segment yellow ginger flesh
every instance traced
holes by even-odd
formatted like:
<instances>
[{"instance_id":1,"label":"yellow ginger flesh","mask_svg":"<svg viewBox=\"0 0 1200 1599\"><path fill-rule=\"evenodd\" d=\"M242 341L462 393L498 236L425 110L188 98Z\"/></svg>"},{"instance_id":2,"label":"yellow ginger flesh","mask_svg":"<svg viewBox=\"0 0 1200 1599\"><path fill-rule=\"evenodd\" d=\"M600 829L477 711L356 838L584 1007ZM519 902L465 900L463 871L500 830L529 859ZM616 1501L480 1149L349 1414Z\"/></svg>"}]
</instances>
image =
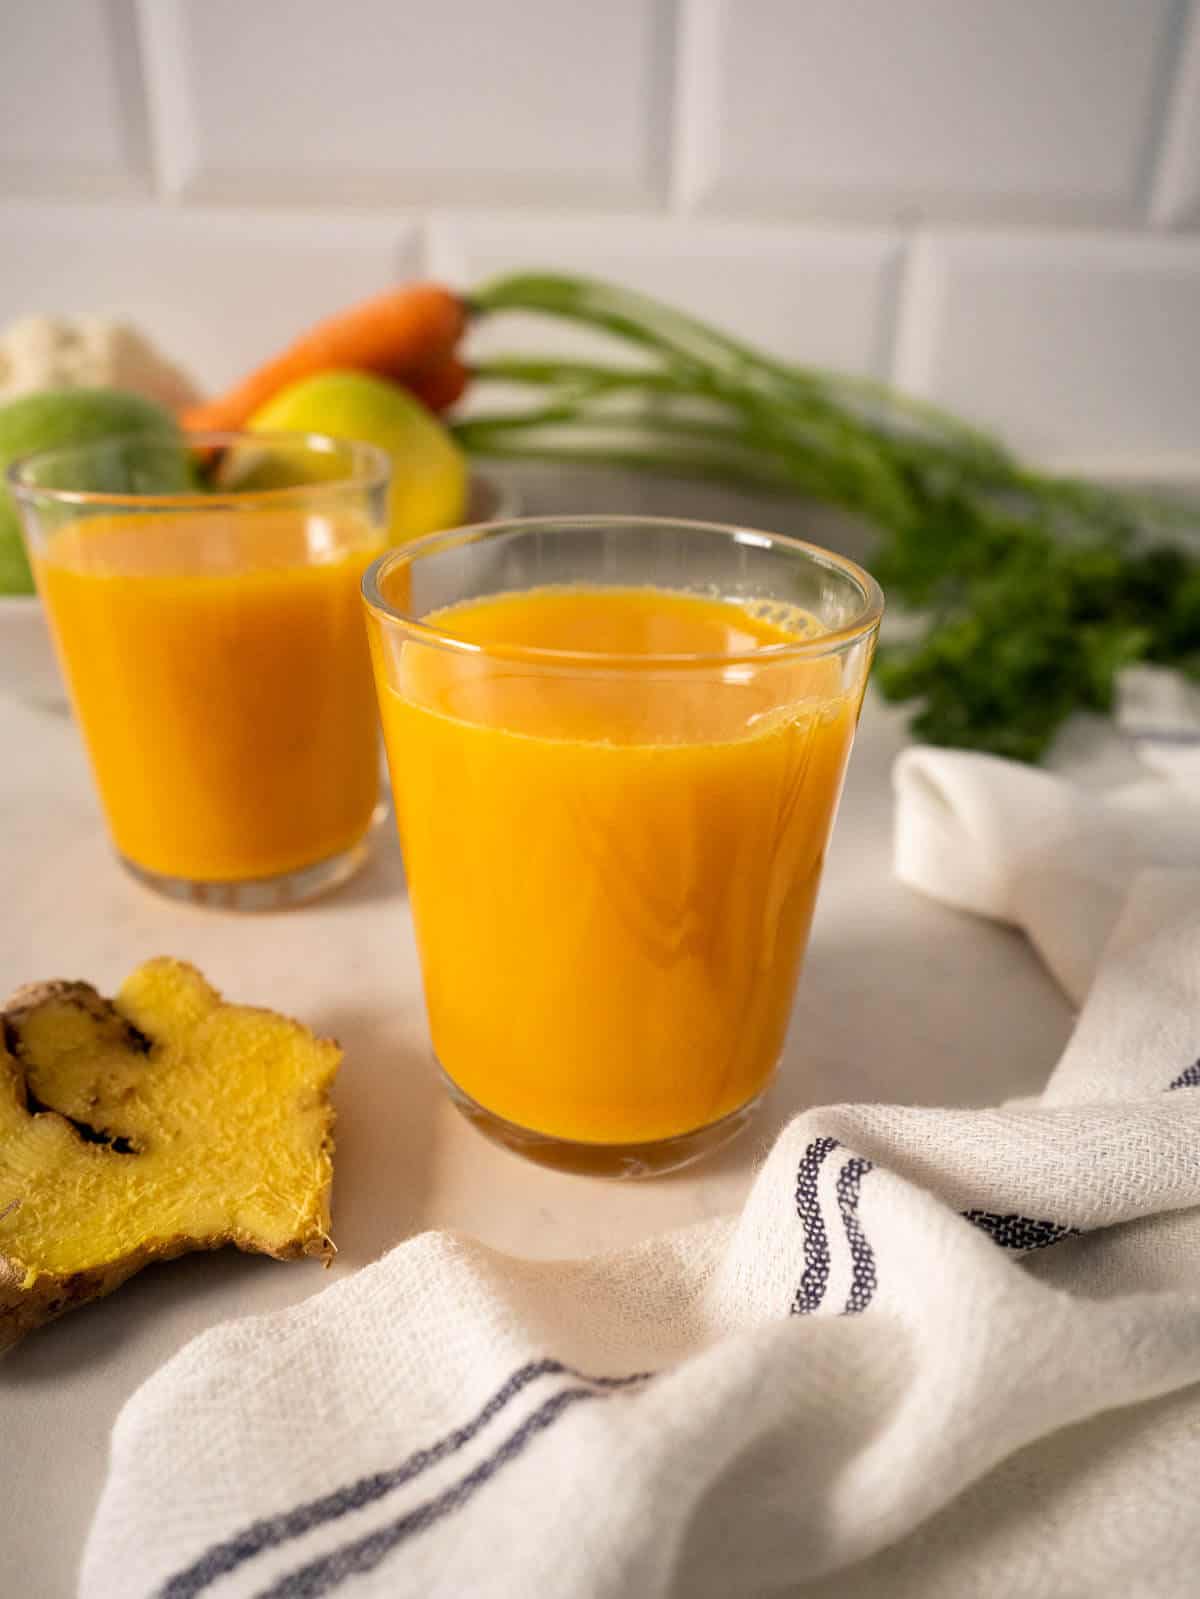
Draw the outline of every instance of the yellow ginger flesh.
<instances>
[{"instance_id":1,"label":"yellow ginger flesh","mask_svg":"<svg viewBox=\"0 0 1200 1599\"><path fill-rule=\"evenodd\" d=\"M3 1012L0 1034L0 1350L31 1328L114 1288L148 1261L227 1244L281 1258L332 1255L329 1227L333 1114L327 1093L341 1059L338 1047L279 1014L226 1003L193 967L161 958L134 970L111 1003L86 984L57 982L20 990Z\"/></svg>"}]
</instances>

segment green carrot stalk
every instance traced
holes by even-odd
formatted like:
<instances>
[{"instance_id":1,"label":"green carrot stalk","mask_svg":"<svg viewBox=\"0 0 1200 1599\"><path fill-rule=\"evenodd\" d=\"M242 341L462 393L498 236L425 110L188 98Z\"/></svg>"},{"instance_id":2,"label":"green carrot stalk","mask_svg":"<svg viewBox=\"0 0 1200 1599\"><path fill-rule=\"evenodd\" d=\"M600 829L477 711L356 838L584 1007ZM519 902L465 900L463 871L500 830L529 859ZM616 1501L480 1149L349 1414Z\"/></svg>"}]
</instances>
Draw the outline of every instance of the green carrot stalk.
<instances>
[{"instance_id":1,"label":"green carrot stalk","mask_svg":"<svg viewBox=\"0 0 1200 1599\"><path fill-rule=\"evenodd\" d=\"M869 519L878 535L872 564L894 601L926 609L923 628L904 645L882 650L877 681L886 697L915 703L913 729L924 739L1035 760L1073 709L1109 709L1117 671L1134 660L1154 661L1200 676L1200 546L1186 543L1200 528L1196 505L1143 491L1126 493L1032 469L979 428L877 381L783 362L644 295L602 282L556 274L521 273L488 284L471 298L473 315L490 320L510 310L539 313L606 333L637 355L635 363L497 356L475 367L474 384L518 386L532 397L524 411L475 414L456 423L458 438L474 453L577 464L607 464L804 493Z\"/></svg>"}]
</instances>

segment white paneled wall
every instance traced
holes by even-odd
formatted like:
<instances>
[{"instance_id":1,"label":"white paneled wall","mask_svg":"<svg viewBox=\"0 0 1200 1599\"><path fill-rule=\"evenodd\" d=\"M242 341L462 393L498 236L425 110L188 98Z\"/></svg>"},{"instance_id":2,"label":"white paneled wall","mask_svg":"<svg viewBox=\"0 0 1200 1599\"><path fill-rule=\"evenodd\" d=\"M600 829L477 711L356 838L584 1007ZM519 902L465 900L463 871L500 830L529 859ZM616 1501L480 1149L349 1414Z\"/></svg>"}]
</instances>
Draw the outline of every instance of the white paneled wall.
<instances>
[{"instance_id":1,"label":"white paneled wall","mask_svg":"<svg viewBox=\"0 0 1200 1599\"><path fill-rule=\"evenodd\" d=\"M500 199L578 204L655 204L663 194L665 172L661 109L667 99L660 7L642 0L606 0L600 5L551 0L438 0L434 7L401 0L285 0L143 0L144 46L164 190L179 196L389 202Z\"/></svg>"},{"instance_id":2,"label":"white paneled wall","mask_svg":"<svg viewBox=\"0 0 1200 1599\"><path fill-rule=\"evenodd\" d=\"M221 385L331 309L378 291L423 268L419 224L398 218L147 206L18 202L0 209L0 320L38 311L97 311L125 315L150 331L206 385Z\"/></svg>"},{"instance_id":3,"label":"white paneled wall","mask_svg":"<svg viewBox=\"0 0 1200 1599\"><path fill-rule=\"evenodd\" d=\"M314 317L412 272L428 271L465 286L512 267L552 267L610 275L707 316L792 358L887 376L1004 429L1015 442L1044 456L1119 470L1200 470L1200 0L604 0L341 0L8 0L5 10L6 85L0 116L0 324L28 310L117 310L144 325L209 386L225 382ZM563 331L512 319L486 336L491 348L563 349Z\"/></svg>"},{"instance_id":4,"label":"white paneled wall","mask_svg":"<svg viewBox=\"0 0 1200 1599\"><path fill-rule=\"evenodd\" d=\"M1174 0L800 0L691 0L682 37L680 195L700 208L917 217L1135 220L1173 31Z\"/></svg>"},{"instance_id":5,"label":"white paneled wall","mask_svg":"<svg viewBox=\"0 0 1200 1599\"><path fill-rule=\"evenodd\" d=\"M3 191L128 193L145 189L148 172L144 87L141 71L139 40L131 0L20 0L5 7L3 18L4 91L0 99L0 187Z\"/></svg>"},{"instance_id":6,"label":"white paneled wall","mask_svg":"<svg viewBox=\"0 0 1200 1599\"><path fill-rule=\"evenodd\" d=\"M889 366L903 240L899 231L884 228L835 226L795 228L754 224L698 222L682 225L671 219L611 218L574 219L437 214L429 230L430 272L461 288L535 263L605 277L664 299L794 360L883 374ZM478 341L485 349L516 348L519 340L539 341L535 348L548 348L556 330L539 321L511 318ZM577 336L558 333L555 348L578 342Z\"/></svg>"},{"instance_id":7,"label":"white paneled wall","mask_svg":"<svg viewBox=\"0 0 1200 1599\"><path fill-rule=\"evenodd\" d=\"M900 384L997 420L1015 444L1053 454L1080 454L1098 462L1124 453L1154 469L1192 452L1200 459L1200 238L1158 238L1128 234L1028 234L995 231L933 235L914 241L908 277L908 305L897 353L896 376Z\"/></svg>"}]
</instances>

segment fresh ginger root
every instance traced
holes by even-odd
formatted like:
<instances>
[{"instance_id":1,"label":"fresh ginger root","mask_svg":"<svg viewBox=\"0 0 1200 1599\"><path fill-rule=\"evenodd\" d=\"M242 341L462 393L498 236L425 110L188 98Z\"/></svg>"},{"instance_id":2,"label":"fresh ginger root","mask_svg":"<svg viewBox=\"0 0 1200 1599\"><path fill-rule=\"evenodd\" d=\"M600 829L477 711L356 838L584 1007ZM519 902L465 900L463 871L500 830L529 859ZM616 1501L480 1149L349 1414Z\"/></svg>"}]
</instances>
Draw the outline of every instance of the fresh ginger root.
<instances>
[{"instance_id":1,"label":"fresh ginger root","mask_svg":"<svg viewBox=\"0 0 1200 1599\"><path fill-rule=\"evenodd\" d=\"M85 983L58 981L24 987L0 1013L0 1352L34 1328L113 1289L152 1260L228 1245L281 1258L333 1255L329 1229L333 1112L327 1093L342 1056L337 1045L272 1012L224 1003L194 967L161 957L134 970L111 1003Z\"/></svg>"}]
</instances>

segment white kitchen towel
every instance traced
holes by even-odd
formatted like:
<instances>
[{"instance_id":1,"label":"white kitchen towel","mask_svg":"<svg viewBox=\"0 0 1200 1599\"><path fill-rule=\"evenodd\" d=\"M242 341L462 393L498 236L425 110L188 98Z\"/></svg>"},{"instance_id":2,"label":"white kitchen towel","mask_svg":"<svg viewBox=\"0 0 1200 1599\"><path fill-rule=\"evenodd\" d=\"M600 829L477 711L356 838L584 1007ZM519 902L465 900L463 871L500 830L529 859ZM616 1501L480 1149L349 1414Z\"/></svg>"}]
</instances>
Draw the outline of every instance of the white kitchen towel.
<instances>
[{"instance_id":1,"label":"white kitchen towel","mask_svg":"<svg viewBox=\"0 0 1200 1599\"><path fill-rule=\"evenodd\" d=\"M1176 868L1142 871L1082 845L1078 830L1109 823L1088 801L1003 764L929 752L901 769L929 826L907 833L907 875L980 911L1019 919L1088 1001L1044 1101L987 1111L846 1105L807 1112L784 1129L740 1213L601 1258L569 1263L525 1263L453 1234L426 1233L297 1308L216 1328L184 1349L128 1401L115 1426L110 1471L83 1557L83 1599L448 1596L458 1599L748 1599L783 1594L845 1599L1181 1599L1200 1582L1200 875ZM1029 881L1029 846L1057 840L1065 866L1053 892ZM1168 834L1188 853L1195 838L1173 820L1148 852L1164 867ZM1103 917L1112 927L1097 972L1099 929L1071 936L1073 922Z\"/></svg>"},{"instance_id":2,"label":"white kitchen towel","mask_svg":"<svg viewBox=\"0 0 1200 1599\"><path fill-rule=\"evenodd\" d=\"M1117 718L1124 739L1101 723L1087 742L1076 741L1075 766L1118 772L1123 753L1131 780L1086 787L1062 775L986 756L927 748L910 749L897 760L894 775L896 798L895 864L900 880L951 905L1022 926L1071 999L1080 1004L1137 873L1153 866L1200 869L1200 692L1169 672L1138 667L1121 675Z\"/></svg>"}]
</instances>

